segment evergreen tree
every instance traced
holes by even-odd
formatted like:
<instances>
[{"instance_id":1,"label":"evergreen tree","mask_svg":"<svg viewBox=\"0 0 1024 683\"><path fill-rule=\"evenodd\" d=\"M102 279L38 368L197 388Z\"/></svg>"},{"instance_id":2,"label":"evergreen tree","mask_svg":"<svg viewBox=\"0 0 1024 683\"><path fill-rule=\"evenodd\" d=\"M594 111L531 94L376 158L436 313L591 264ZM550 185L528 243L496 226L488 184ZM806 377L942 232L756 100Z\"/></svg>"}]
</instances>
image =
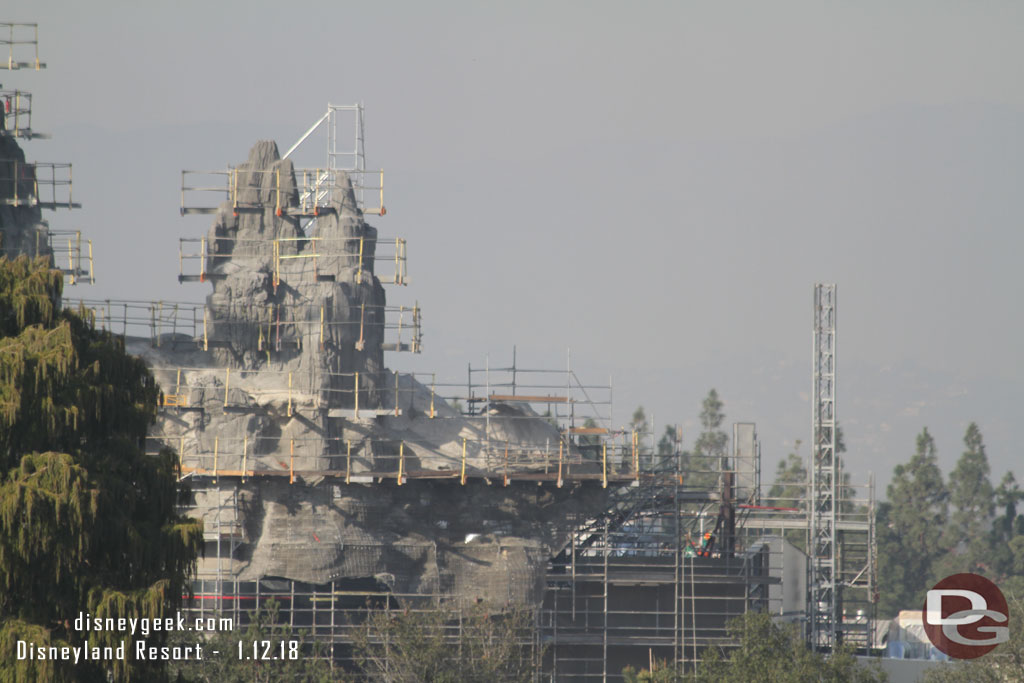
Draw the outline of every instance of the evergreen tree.
<instances>
[{"instance_id":1,"label":"evergreen tree","mask_svg":"<svg viewBox=\"0 0 1024 683\"><path fill-rule=\"evenodd\" d=\"M624 445L623 462L623 471L633 472L634 467L638 467L643 471L649 470L651 466L651 450L648 445L647 437L649 436L650 428L644 408L641 404L633 413L630 424L631 433L627 435L629 439L635 440L636 458L634 463L634 442L630 441Z\"/></svg>"},{"instance_id":2,"label":"evergreen tree","mask_svg":"<svg viewBox=\"0 0 1024 683\"><path fill-rule=\"evenodd\" d=\"M808 473L804 462L799 454L800 440L796 440L793 452L789 453L785 459L780 461L777 466L774 481L768 493L768 505L776 507L792 507L806 510L806 501L808 485Z\"/></svg>"},{"instance_id":3,"label":"evergreen tree","mask_svg":"<svg viewBox=\"0 0 1024 683\"><path fill-rule=\"evenodd\" d=\"M630 429L644 435L648 430L648 423L644 408L641 404L633 413L630 424Z\"/></svg>"},{"instance_id":4,"label":"evergreen tree","mask_svg":"<svg viewBox=\"0 0 1024 683\"><path fill-rule=\"evenodd\" d=\"M729 635L738 642L738 647L730 649L707 648L692 679L681 677L677 680L695 680L704 683L816 683L820 681L839 683L882 683L889 678L875 665L863 665L858 662L849 648L839 648L828 657L809 649L797 629L793 625L775 623L767 613L751 612L728 623Z\"/></svg>"},{"instance_id":5,"label":"evergreen tree","mask_svg":"<svg viewBox=\"0 0 1024 683\"><path fill-rule=\"evenodd\" d=\"M101 618L173 616L202 543L201 523L175 516L177 460L169 449L149 456L141 448L155 413L159 390L142 361L125 353L123 340L94 329L77 314L60 308L63 274L49 268L45 258L32 262L22 256L13 262L0 257L0 680L109 680L154 680L163 676L163 667L131 660L97 663L18 660L14 649L19 639L41 646L80 645L87 636L91 646L119 646L124 635L115 631L79 633L70 626L80 611ZM155 633L149 640L158 645L162 637Z\"/></svg>"},{"instance_id":6,"label":"evergreen tree","mask_svg":"<svg viewBox=\"0 0 1024 683\"><path fill-rule=\"evenodd\" d=\"M665 430L657 445L657 454L661 456L666 456L678 453L681 443L681 438L677 427L673 425L666 425Z\"/></svg>"},{"instance_id":7,"label":"evergreen tree","mask_svg":"<svg viewBox=\"0 0 1024 683\"><path fill-rule=\"evenodd\" d=\"M713 387L703 401L699 418L702 430L695 443L692 454L687 458L689 467L692 471L689 484L698 488L711 488L718 484L718 473L726 464L725 460L727 453L728 435L720 429L725 417L722 411L724 405Z\"/></svg>"},{"instance_id":8,"label":"evergreen tree","mask_svg":"<svg viewBox=\"0 0 1024 683\"><path fill-rule=\"evenodd\" d=\"M809 493L809 484L807 468L798 451L802 443L798 438L794 445L794 450L778 463L773 484L768 492L768 497L764 504L772 507L795 508L804 511L808 510L807 501ZM806 548L807 538L807 530L788 529L781 532L790 543L802 550ZM793 513L780 510L777 514L780 518L791 517Z\"/></svg>"},{"instance_id":9,"label":"evergreen tree","mask_svg":"<svg viewBox=\"0 0 1024 683\"><path fill-rule=\"evenodd\" d=\"M600 455L600 447L602 443L601 437L595 434L584 434L579 436L578 441L578 445L581 449L594 455ZM594 429L599 428L598 423L591 417L586 417L582 425L583 429Z\"/></svg>"},{"instance_id":10,"label":"evergreen tree","mask_svg":"<svg viewBox=\"0 0 1024 683\"><path fill-rule=\"evenodd\" d=\"M722 411L724 404L719 398L716 390L712 388L702 403L702 409L700 415L700 420L702 431L694 446L694 455L712 458L725 458L728 442L728 435L720 429L725 417Z\"/></svg>"},{"instance_id":11,"label":"evergreen tree","mask_svg":"<svg viewBox=\"0 0 1024 683\"><path fill-rule=\"evenodd\" d=\"M966 448L950 475L948 488L951 513L944 535L943 542L948 551L937 569L943 575L964 572L991 573L986 571L986 565L990 557L989 532L995 509L995 492L989 479L990 469L980 429L973 421L967 428L964 439Z\"/></svg>"},{"instance_id":12,"label":"evergreen tree","mask_svg":"<svg viewBox=\"0 0 1024 683\"><path fill-rule=\"evenodd\" d=\"M933 565L944 553L941 540L948 517L948 493L937 460L934 441L926 427L917 438L916 452L907 464L896 465L892 480L887 489L887 502L879 506L876 524L878 549L880 593L879 614L884 617L894 616L900 609L918 609L923 604L925 593L933 582Z\"/></svg>"},{"instance_id":13,"label":"evergreen tree","mask_svg":"<svg viewBox=\"0 0 1024 683\"><path fill-rule=\"evenodd\" d=\"M1007 472L995 492L996 509L1000 514L994 519L988 544L990 550L987 563L994 581L1001 586L1011 583L1024 587L1024 552L1018 559L1017 549L1024 551L1024 516L1018 512L1020 502L1024 499L1024 492L1020 488L1012 472ZM1024 596L1024 588L1017 592Z\"/></svg>"}]
</instances>

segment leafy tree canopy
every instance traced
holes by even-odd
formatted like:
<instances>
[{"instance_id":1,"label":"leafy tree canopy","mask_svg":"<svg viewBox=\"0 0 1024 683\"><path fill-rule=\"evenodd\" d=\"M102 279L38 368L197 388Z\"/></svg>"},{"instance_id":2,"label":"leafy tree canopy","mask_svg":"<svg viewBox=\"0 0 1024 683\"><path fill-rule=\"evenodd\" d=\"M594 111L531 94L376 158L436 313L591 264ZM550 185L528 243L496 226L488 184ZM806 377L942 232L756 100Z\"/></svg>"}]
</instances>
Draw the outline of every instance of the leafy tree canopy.
<instances>
[{"instance_id":1,"label":"leafy tree canopy","mask_svg":"<svg viewBox=\"0 0 1024 683\"><path fill-rule=\"evenodd\" d=\"M331 668L321 643L311 643L304 631L294 631L289 625L280 623L279 606L276 600L270 600L262 608L249 614L249 624L244 632L232 631L218 631L203 644L204 652L219 652L220 656L206 656L200 660L196 659L174 662L169 667L176 683L275 683L279 681L302 681L306 683L326 683L332 680ZM172 644L186 646L195 642L195 633L175 632L171 637ZM265 641L270 643L269 655L276 659L264 659L262 645ZM283 658L280 648L281 643L285 643ZM253 642L258 645L254 657Z\"/></svg>"},{"instance_id":2,"label":"leafy tree canopy","mask_svg":"<svg viewBox=\"0 0 1024 683\"><path fill-rule=\"evenodd\" d=\"M702 683L818 683L825 680L834 683L882 683L888 678L878 667L861 665L849 650L841 649L827 657L809 649L794 626L774 623L769 614L752 612L731 621L728 626L729 633L737 642L737 646L727 649L711 647L705 650L695 672L678 673L665 663L656 666L654 672L627 667L622 673L627 683L667 683L687 681Z\"/></svg>"},{"instance_id":3,"label":"leafy tree canopy","mask_svg":"<svg viewBox=\"0 0 1024 683\"><path fill-rule=\"evenodd\" d=\"M147 456L141 448L156 408L159 389L142 361L125 353L123 340L96 330L78 314L60 308L63 274L49 268L45 259L31 261L24 256L12 261L0 257L0 680L106 680L109 672L118 680L159 678L163 670L129 660L104 665L15 659L16 641L27 640L38 646L80 644L87 637L93 646L120 646L122 634L110 631L83 633L74 631L71 624L80 611L96 617L157 617L174 612L202 541L201 524L175 515L177 460L169 450Z\"/></svg>"},{"instance_id":4,"label":"leafy tree canopy","mask_svg":"<svg viewBox=\"0 0 1024 683\"><path fill-rule=\"evenodd\" d=\"M397 683L418 683L423 680L438 683L489 683L493 681L524 682L532 681L536 662L540 655L533 643L534 614L525 608L491 609L483 604L462 612L439 609L371 612L365 624L355 629L354 646L356 660L366 675Z\"/></svg>"},{"instance_id":5,"label":"leafy tree canopy","mask_svg":"<svg viewBox=\"0 0 1024 683\"><path fill-rule=\"evenodd\" d=\"M887 676L877 667L860 665L850 650L842 648L827 657L808 648L795 626L774 623L770 615L763 613L749 613L729 623L729 634L738 641L738 647L730 650L709 649L698 667L697 680L706 683L734 683L740 681L748 683L816 683L820 681L831 681L835 683L873 683L887 681Z\"/></svg>"}]
</instances>

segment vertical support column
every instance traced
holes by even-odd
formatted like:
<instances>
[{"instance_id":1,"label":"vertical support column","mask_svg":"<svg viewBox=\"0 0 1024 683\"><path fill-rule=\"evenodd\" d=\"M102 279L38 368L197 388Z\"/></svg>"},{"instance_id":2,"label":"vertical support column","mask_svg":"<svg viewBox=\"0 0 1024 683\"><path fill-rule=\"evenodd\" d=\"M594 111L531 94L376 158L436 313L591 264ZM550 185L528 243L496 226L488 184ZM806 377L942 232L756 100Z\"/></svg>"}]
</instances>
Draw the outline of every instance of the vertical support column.
<instances>
[{"instance_id":1,"label":"vertical support column","mask_svg":"<svg viewBox=\"0 0 1024 683\"><path fill-rule=\"evenodd\" d=\"M346 468L345 483L350 485L351 481L351 457L352 447L351 440L347 440L346 443L347 447L346 460Z\"/></svg>"},{"instance_id":2,"label":"vertical support column","mask_svg":"<svg viewBox=\"0 0 1024 683\"><path fill-rule=\"evenodd\" d=\"M365 302L360 304L360 318L359 337L355 344L355 350L362 351L365 347L364 331L365 313Z\"/></svg>"},{"instance_id":3,"label":"vertical support column","mask_svg":"<svg viewBox=\"0 0 1024 683\"><path fill-rule=\"evenodd\" d=\"M400 441L399 458L399 465L398 470L397 485L401 486L404 482L404 441Z\"/></svg>"},{"instance_id":4,"label":"vertical support column","mask_svg":"<svg viewBox=\"0 0 1024 683\"><path fill-rule=\"evenodd\" d=\"M632 457L635 479L639 481L639 456L638 443L639 435L635 428L632 432Z\"/></svg>"},{"instance_id":5,"label":"vertical support column","mask_svg":"<svg viewBox=\"0 0 1024 683\"><path fill-rule=\"evenodd\" d=\"M364 237L359 237L359 251L358 262L357 277L356 279L357 283L361 283L362 281L363 259L364 247Z\"/></svg>"},{"instance_id":6,"label":"vertical support column","mask_svg":"<svg viewBox=\"0 0 1024 683\"><path fill-rule=\"evenodd\" d=\"M830 649L841 643L842 634L838 611L839 591L836 560L837 542L837 492L839 465L836 455L836 416L835 407L836 375L836 285L817 283L814 289L814 324L812 344L812 453L809 522L810 575L808 583L809 596L807 609L810 644L815 649Z\"/></svg>"},{"instance_id":7,"label":"vertical support column","mask_svg":"<svg viewBox=\"0 0 1024 683\"><path fill-rule=\"evenodd\" d=\"M280 170L280 166L276 170L276 198L275 215L280 218L283 214L281 203L281 193Z\"/></svg>"},{"instance_id":8,"label":"vertical support column","mask_svg":"<svg viewBox=\"0 0 1024 683\"><path fill-rule=\"evenodd\" d=\"M868 534L867 545L867 593L871 608L868 615L868 648L875 648L875 632L871 625L874 621L876 615L877 597L876 571L877 565L877 553L875 519L876 515L875 482L874 472L869 472Z\"/></svg>"},{"instance_id":9,"label":"vertical support column","mask_svg":"<svg viewBox=\"0 0 1024 683\"><path fill-rule=\"evenodd\" d=\"M607 488L608 483L607 474L607 443L602 443L602 488Z\"/></svg>"},{"instance_id":10,"label":"vertical support column","mask_svg":"<svg viewBox=\"0 0 1024 683\"><path fill-rule=\"evenodd\" d=\"M563 451L564 441L561 437L559 440L559 457L558 464L557 487L560 488L563 486Z\"/></svg>"},{"instance_id":11,"label":"vertical support column","mask_svg":"<svg viewBox=\"0 0 1024 683\"><path fill-rule=\"evenodd\" d=\"M431 393L430 404L430 419L434 419L436 415L435 410L435 375L432 373Z\"/></svg>"},{"instance_id":12,"label":"vertical support column","mask_svg":"<svg viewBox=\"0 0 1024 683\"><path fill-rule=\"evenodd\" d=\"M354 419L358 420L359 416L359 371L355 372L354 387Z\"/></svg>"},{"instance_id":13,"label":"vertical support column","mask_svg":"<svg viewBox=\"0 0 1024 683\"><path fill-rule=\"evenodd\" d=\"M280 282L280 245L279 240L275 239L273 242L273 275L272 279L273 289L275 295Z\"/></svg>"},{"instance_id":14,"label":"vertical support column","mask_svg":"<svg viewBox=\"0 0 1024 683\"><path fill-rule=\"evenodd\" d=\"M461 473L460 476L460 484L464 486L466 482L466 459L467 439L464 437L462 441Z\"/></svg>"}]
</instances>

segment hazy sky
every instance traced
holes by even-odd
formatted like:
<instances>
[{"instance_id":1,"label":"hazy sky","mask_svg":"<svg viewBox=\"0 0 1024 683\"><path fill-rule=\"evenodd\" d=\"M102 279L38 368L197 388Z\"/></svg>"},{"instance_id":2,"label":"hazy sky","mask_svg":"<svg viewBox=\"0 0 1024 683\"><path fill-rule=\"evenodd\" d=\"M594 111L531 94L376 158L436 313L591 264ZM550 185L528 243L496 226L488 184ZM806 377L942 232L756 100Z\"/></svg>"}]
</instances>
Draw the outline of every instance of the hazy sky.
<instances>
[{"instance_id":1,"label":"hazy sky","mask_svg":"<svg viewBox=\"0 0 1024 683\"><path fill-rule=\"evenodd\" d=\"M177 284L177 237L205 234L209 217L178 217L181 168L218 168L242 161L254 140L273 137L285 149L326 109L326 103L366 103L368 163L387 170L387 216L373 221L384 235L407 237L411 287L389 291L389 303L419 303L425 308L425 353L420 357L390 354L388 365L463 378L466 362L503 364L517 343L521 360L560 368L570 347L578 374L597 383L614 375L617 424L641 402L659 423L681 422L688 446L695 437L700 400L713 385L725 400L728 419L758 422L767 479L796 439L809 440L812 283L831 280L839 284L838 410L858 479L875 470L883 494L895 463L907 460L923 425L935 433L945 471L956 461L967 422L980 423L997 481L1009 467L1024 478L1014 427L1024 423L1024 329L1021 276L1024 156L1024 5L1015 2L473 3L52 2L15 0L0 21L39 21L44 72L0 72L0 83L34 93L33 126L54 136L25 146L34 161L73 161L80 211L51 213L52 228L83 228L95 242L99 282L70 296L201 301L206 286Z\"/></svg>"}]
</instances>

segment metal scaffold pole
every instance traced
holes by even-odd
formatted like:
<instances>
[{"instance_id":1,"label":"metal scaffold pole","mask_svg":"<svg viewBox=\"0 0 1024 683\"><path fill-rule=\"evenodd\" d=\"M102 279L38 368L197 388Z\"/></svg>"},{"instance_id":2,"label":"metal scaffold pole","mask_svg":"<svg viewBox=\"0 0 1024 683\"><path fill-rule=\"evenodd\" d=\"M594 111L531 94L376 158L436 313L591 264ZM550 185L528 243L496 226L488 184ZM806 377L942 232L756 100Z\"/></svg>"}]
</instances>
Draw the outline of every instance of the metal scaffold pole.
<instances>
[{"instance_id":1,"label":"metal scaffold pole","mask_svg":"<svg viewBox=\"0 0 1024 683\"><path fill-rule=\"evenodd\" d=\"M814 320L812 362L812 432L811 507L809 519L810 551L809 599L807 604L809 637L812 648L831 649L841 639L838 609L840 588L837 573L837 512L838 460L836 456L836 414L835 410L836 380L836 285L818 283L814 289Z\"/></svg>"}]
</instances>

